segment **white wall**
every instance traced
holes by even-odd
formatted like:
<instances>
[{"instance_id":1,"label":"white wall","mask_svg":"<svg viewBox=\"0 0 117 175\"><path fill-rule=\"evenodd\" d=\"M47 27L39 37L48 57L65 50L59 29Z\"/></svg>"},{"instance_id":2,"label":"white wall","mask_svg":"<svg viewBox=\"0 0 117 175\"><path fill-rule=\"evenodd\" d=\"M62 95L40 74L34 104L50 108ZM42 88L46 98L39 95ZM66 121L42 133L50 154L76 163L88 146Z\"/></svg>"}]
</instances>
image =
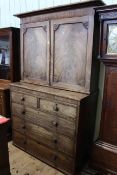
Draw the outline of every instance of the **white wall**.
<instances>
[{"instance_id":1,"label":"white wall","mask_svg":"<svg viewBox=\"0 0 117 175\"><path fill-rule=\"evenodd\" d=\"M12 26L13 27L19 27L20 22L18 18L13 16L13 14L15 14L30 11L36 10L38 9L50 7L64 4L68 4L82 1L86 1L84 0L0 0L0 28ZM109 4L113 3L117 3L117 0L104 0L105 3Z\"/></svg>"}]
</instances>

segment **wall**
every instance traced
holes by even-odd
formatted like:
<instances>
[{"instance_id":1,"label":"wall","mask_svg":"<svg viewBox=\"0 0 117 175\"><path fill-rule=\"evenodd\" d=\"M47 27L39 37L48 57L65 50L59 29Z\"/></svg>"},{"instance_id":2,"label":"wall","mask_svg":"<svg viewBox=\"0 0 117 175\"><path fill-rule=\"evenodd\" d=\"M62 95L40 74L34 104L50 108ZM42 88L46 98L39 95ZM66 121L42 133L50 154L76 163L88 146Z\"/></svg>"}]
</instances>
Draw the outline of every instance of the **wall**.
<instances>
[{"instance_id":1,"label":"wall","mask_svg":"<svg viewBox=\"0 0 117 175\"><path fill-rule=\"evenodd\" d=\"M15 14L29 11L36 10L41 8L45 8L49 7L54 6L65 4L68 4L82 1L84 0L0 0L0 28L12 26L15 27L19 27L20 25L19 19L13 16L13 14ZM115 3L117 2L117 0L104 0L104 2L108 4Z\"/></svg>"},{"instance_id":2,"label":"wall","mask_svg":"<svg viewBox=\"0 0 117 175\"><path fill-rule=\"evenodd\" d=\"M60 5L73 3L82 1L84 0L0 0L0 28L12 26L13 27L20 27L20 20L16 17L13 16L13 14L21 13L29 11L38 10L36 9L46 8L48 7ZM100 71L99 88L99 94L98 98L97 113L96 122L95 131L94 140L96 140L98 136L99 132L100 121L101 115L101 111L103 95L104 76L104 66L105 65L101 64ZM117 0L103 0L104 2L108 4L112 4L117 3Z\"/></svg>"}]
</instances>

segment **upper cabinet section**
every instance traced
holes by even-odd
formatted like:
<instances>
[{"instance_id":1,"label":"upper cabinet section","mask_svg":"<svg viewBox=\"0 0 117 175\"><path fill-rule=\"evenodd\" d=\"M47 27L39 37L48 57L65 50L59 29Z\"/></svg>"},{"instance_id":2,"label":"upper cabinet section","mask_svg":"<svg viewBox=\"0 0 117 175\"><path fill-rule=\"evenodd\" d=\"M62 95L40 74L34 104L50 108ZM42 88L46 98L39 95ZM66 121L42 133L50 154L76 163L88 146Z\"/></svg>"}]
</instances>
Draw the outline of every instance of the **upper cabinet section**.
<instances>
[{"instance_id":1,"label":"upper cabinet section","mask_svg":"<svg viewBox=\"0 0 117 175\"><path fill-rule=\"evenodd\" d=\"M92 58L95 59L93 55L93 46L94 24L94 7L103 4L99 1L93 1L91 2L83 3L67 6L53 8L25 14L18 15L21 19L21 44L22 76L22 81L41 85L50 86L57 88L86 93L90 93L91 82L92 76L91 78L92 66L96 61L92 62Z\"/></svg>"},{"instance_id":2,"label":"upper cabinet section","mask_svg":"<svg viewBox=\"0 0 117 175\"><path fill-rule=\"evenodd\" d=\"M113 5L111 6L107 6L99 8L96 9L96 11L99 17L100 21L100 41L99 58L103 60L104 61L108 62L110 60L116 61L117 59L117 6Z\"/></svg>"},{"instance_id":3,"label":"upper cabinet section","mask_svg":"<svg viewBox=\"0 0 117 175\"><path fill-rule=\"evenodd\" d=\"M0 31L0 79L8 80L12 82L20 80L20 40L20 34L19 29L15 28L1 28Z\"/></svg>"}]
</instances>

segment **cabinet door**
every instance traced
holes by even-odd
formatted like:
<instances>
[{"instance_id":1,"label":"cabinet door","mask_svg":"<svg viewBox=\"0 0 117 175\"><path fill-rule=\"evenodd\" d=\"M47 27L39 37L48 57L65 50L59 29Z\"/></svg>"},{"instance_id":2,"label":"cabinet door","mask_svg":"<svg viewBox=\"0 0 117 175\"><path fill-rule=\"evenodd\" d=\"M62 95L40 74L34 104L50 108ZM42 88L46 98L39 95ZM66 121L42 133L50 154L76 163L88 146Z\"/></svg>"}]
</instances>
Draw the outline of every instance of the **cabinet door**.
<instances>
[{"instance_id":1,"label":"cabinet door","mask_svg":"<svg viewBox=\"0 0 117 175\"><path fill-rule=\"evenodd\" d=\"M9 33L7 30L5 33L4 29L2 33L2 28L0 31L0 79L12 80L11 79L10 61L11 63L10 58L10 53L11 55L10 50L10 46L11 48L10 43L10 38Z\"/></svg>"},{"instance_id":2,"label":"cabinet door","mask_svg":"<svg viewBox=\"0 0 117 175\"><path fill-rule=\"evenodd\" d=\"M49 22L38 22L36 23L32 23L23 25L22 28L22 45L21 43L22 48L20 49L22 49L21 54L22 52L22 75L24 80L27 81L43 84L43 83L47 84L49 81Z\"/></svg>"},{"instance_id":3,"label":"cabinet door","mask_svg":"<svg viewBox=\"0 0 117 175\"><path fill-rule=\"evenodd\" d=\"M101 137L105 142L116 145L117 147L117 90L117 67L113 67L109 66L111 67L107 67L106 73L105 86L103 106L102 118L101 127Z\"/></svg>"},{"instance_id":4,"label":"cabinet door","mask_svg":"<svg viewBox=\"0 0 117 175\"><path fill-rule=\"evenodd\" d=\"M51 68L51 81L53 86L57 86L68 89L81 91L85 92L89 92L90 86L91 65L92 57L92 51L93 29L93 17L89 16L83 16L85 17L80 17L70 18L59 20L53 20L51 24L51 34L52 38L51 45L51 52L52 58L51 63L52 67Z\"/></svg>"}]
</instances>

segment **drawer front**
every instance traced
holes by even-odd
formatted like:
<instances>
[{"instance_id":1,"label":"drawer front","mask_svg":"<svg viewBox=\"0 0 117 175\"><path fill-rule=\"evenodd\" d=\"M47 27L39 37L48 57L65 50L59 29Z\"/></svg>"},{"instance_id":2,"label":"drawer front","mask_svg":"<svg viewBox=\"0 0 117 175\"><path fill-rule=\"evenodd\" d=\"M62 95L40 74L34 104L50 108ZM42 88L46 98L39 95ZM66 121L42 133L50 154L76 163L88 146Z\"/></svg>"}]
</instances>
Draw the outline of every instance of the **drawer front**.
<instances>
[{"instance_id":1,"label":"drawer front","mask_svg":"<svg viewBox=\"0 0 117 175\"><path fill-rule=\"evenodd\" d=\"M13 116L17 116L21 118L24 118L25 116L25 111L23 105L18 104L14 103L12 103L12 114Z\"/></svg>"},{"instance_id":2,"label":"drawer front","mask_svg":"<svg viewBox=\"0 0 117 175\"><path fill-rule=\"evenodd\" d=\"M71 157L66 156L63 154L57 154L56 159L56 167L60 170L61 170L66 174L70 174L68 175L74 174L74 159L70 158Z\"/></svg>"},{"instance_id":3,"label":"drawer front","mask_svg":"<svg viewBox=\"0 0 117 175\"><path fill-rule=\"evenodd\" d=\"M25 124L23 119L17 117L13 117L12 119L13 125L13 129L14 129L19 132L23 134L25 133Z\"/></svg>"},{"instance_id":4,"label":"drawer front","mask_svg":"<svg viewBox=\"0 0 117 175\"><path fill-rule=\"evenodd\" d=\"M55 113L56 111L57 114L73 118L73 120L76 116L76 108L72 106L62 104L58 103L56 103L52 101L41 99L40 100L40 109L48 112L54 112Z\"/></svg>"},{"instance_id":5,"label":"drawer front","mask_svg":"<svg viewBox=\"0 0 117 175\"><path fill-rule=\"evenodd\" d=\"M36 108L37 108L37 98L35 97L23 94L19 93L13 92L11 94L12 102L20 104L31 107Z\"/></svg>"},{"instance_id":6,"label":"drawer front","mask_svg":"<svg viewBox=\"0 0 117 175\"><path fill-rule=\"evenodd\" d=\"M46 147L41 145L34 141L30 139L27 139L27 152L42 160L47 163L61 170L67 174L72 174L73 170L73 165L74 159L68 157L68 155L66 158L66 156L56 152Z\"/></svg>"},{"instance_id":7,"label":"drawer front","mask_svg":"<svg viewBox=\"0 0 117 175\"><path fill-rule=\"evenodd\" d=\"M43 146L37 142L32 140L29 138L27 138L27 149L26 147L27 152L36 157L51 165L55 167L55 156L54 152L50 149L47 149L49 148Z\"/></svg>"},{"instance_id":8,"label":"drawer front","mask_svg":"<svg viewBox=\"0 0 117 175\"><path fill-rule=\"evenodd\" d=\"M59 151L62 152L66 153L67 155L74 156L75 145L73 141L67 137L61 136L63 135L58 135L55 133L50 132L43 128L36 125L30 124L31 123L27 123L26 126L26 135L31 138L35 140L39 143L43 144L51 148Z\"/></svg>"},{"instance_id":9,"label":"drawer front","mask_svg":"<svg viewBox=\"0 0 117 175\"><path fill-rule=\"evenodd\" d=\"M43 112L39 112L39 122L38 124L44 128L45 128L50 131L59 133L60 134L67 136L74 140L75 132L75 122L71 122L59 117L57 117L53 115L49 115Z\"/></svg>"},{"instance_id":10,"label":"drawer front","mask_svg":"<svg viewBox=\"0 0 117 175\"><path fill-rule=\"evenodd\" d=\"M14 144L20 148L24 150L26 149L26 145L25 136L14 130L13 133L13 144Z\"/></svg>"}]
</instances>

